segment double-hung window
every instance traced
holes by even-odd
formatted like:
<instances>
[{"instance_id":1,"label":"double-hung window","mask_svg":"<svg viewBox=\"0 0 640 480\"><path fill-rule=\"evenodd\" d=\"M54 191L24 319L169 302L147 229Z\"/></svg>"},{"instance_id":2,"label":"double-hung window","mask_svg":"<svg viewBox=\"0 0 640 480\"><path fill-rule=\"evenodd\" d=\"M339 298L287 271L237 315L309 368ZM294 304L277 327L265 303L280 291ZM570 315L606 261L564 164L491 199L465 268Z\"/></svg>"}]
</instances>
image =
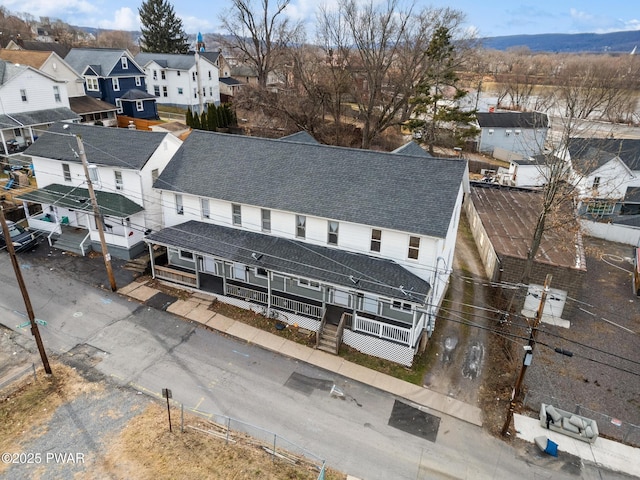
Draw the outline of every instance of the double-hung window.
<instances>
[{"instance_id":1,"label":"double-hung window","mask_svg":"<svg viewBox=\"0 0 640 480\"><path fill-rule=\"evenodd\" d=\"M299 238L305 239L306 237L306 217L302 215L296 215L296 237Z\"/></svg>"},{"instance_id":2,"label":"double-hung window","mask_svg":"<svg viewBox=\"0 0 640 480\"><path fill-rule=\"evenodd\" d=\"M418 259L419 255L420 239L419 237L411 236L410 235L409 241L408 258L411 259Z\"/></svg>"},{"instance_id":3,"label":"double-hung window","mask_svg":"<svg viewBox=\"0 0 640 480\"><path fill-rule=\"evenodd\" d=\"M261 209L261 225L262 231L266 232L270 232L271 230L271 213L269 209Z\"/></svg>"},{"instance_id":4,"label":"double-hung window","mask_svg":"<svg viewBox=\"0 0 640 480\"><path fill-rule=\"evenodd\" d=\"M69 182L71 181L70 167L69 164L63 163L62 166L63 171L63 175L64 181Z\"/></svg>"},{"instance_id":5,"label":"double-hung window","mask_svg":"<svg viewBox=\"0 0 640 480\"><path fill-rule=\"evenodd\" d=\"M233 225L240 226L242 225L241 214L241 205L237 204L232 204L232 221Z\"/></svg>"},{"instance_id":6,"label":"double-hung window","mask_svg":"<svg viewBox=\"0 0 640 480\"><path fill-rule=\"evenodd\" d=\"M114 77L113 79L112 77L112 87L114 91L118 91L120 90L119 79Z\"/></svg>"},{"instance_id":7,"label":"double-hung window","mask_svg":"<svg viewBox=\"0 0 640 480\"><path fill-rule=\"evenodd\" d=\"M60 91L58 86L53 86L54 98L55 102L59 103L61 102L61 98Z\"/></svg>"},{"instance_id":8,"label":"double-hung window","mask_svg":"<svg viewBox=\"0 0 640 480\"><path fill-rule=\"evenodd\" d=\"M123 183L122 172L120 171L114 171L115 179L115 186L116 190L120 191L123 190Z\"/></svg>"},{"instance_id":9,"label":"double-hung window","mask_svg":"<svg viewBox=\"0 0 640 480\"><path fill-rule=\"evenodd\" d=\"M179 215L184 215L183 198L181 194L180 194L175 194L175 199L176 213Z\"/></svg>"},{"instance_id":10,"label":"double-hung window","mask_svg":"<svg viewBox=\"0 0 640 480\"><path fill-rule=\"evenodd\" d=\"M374 252L380 252L381 250L381 234L382 234L381 230L377 229L372 229L371 236L370 250Z\"/></svg>"},{"instance_id":11,"label":"double-hung window","mask_svg":"<svg viewBox=\"0 0 640 480\"><path fill-rule=\"evenodd\" d=\"M200 199L201 207L201 214L203 218L205 218L209 219L210 217L210 208L209 199L207 198L202 198Z\"/></svg>"},{"instance_id":12,"label":"double-hung window","mask_svg":"<svg viewBox=\"0 0 640 480\"><path fill-rule=\"evenodd\" d=\"M328 243L333 245L337 245L338 243L338 235L339 223L335 221L328 221Z\"/></svg>"}]
</instances>

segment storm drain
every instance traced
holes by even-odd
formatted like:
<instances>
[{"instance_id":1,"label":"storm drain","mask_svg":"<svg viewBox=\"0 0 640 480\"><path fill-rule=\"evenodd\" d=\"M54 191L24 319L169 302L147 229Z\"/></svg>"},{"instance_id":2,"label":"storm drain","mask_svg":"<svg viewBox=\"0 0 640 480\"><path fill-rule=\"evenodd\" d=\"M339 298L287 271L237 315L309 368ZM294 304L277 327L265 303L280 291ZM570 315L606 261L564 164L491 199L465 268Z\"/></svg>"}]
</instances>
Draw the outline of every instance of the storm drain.
<instances>
[{"instance_id":1,"label":"storm drain","mask_svg":"<svg viewBox=\"0 0 640 480\"><path fill-rule=\"evenodd\" d=\"M388 425L408 433L425 439L435 443L439 427L440 418L420 410L405 403L396 400L394 404L392 412L388 422Z\"/></svg>"}]
</instances>

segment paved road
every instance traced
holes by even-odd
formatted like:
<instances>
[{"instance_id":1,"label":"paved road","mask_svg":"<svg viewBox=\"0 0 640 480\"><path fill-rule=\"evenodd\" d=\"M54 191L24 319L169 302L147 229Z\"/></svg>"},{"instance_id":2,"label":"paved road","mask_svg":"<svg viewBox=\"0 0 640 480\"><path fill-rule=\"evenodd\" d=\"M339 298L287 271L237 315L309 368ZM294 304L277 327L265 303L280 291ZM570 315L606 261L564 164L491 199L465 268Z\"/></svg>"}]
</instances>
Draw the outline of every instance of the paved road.
<instances>
[{"instance_id":1,"label":"paved road","mask_svg":"<svg viewBox=\"0 0 640 480\"><path fill-rule=\"evenodd\" d=\"M331 372L304 364L245 343L199 328L172 315L128 300L121 296L80 282L65 272L42 264L27 254L20 259L37 318L47 322L41 329L47 350L89 365L118 384L157 394L163 388L171 388L175 400L188 408L211 413L221 413L271 430L327 460L329 466L364 479L499 478L610 479L627 477L581 465L574 457L559 461L540 456L531 448L514 448L487 435L482 429L434 412L421 412L406 405L397 398L366 385L351 382ZM0 322L13 330L24 321L24 309L6 253L0 255ZM432 421L429 432L416 430L425 417ZM338 386L345 395L340 398L330 395L332 385ZM17 329L25 334L24 343L31 339L27 329Z\"/></svg>"}]
</instances>

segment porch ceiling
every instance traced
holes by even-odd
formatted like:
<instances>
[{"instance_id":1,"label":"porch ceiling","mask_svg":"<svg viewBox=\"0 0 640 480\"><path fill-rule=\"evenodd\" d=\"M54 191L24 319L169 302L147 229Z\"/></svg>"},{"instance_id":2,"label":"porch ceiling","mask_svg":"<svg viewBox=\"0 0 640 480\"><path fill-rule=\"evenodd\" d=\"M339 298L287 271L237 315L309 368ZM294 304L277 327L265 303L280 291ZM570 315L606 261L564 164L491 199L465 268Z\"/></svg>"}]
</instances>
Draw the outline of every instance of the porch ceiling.
<instances>
[{"instance_id":1,"label":"porch ceiling","mask_svg":"<svg viewBox=\"0 0 640 480\"><path fill-rule=\"evenodd\" d=\"M43 204L54 204L60 207L71 209L78 211L91 212L92 206L88 190L83 188L57 184L51 184L46 187L22 194L17 199L24 201ZM141 206L130 200L122 195L108 192L96 191L96 198L102 214L108 216L121 218L125 218L144 210Z\"/></svg>"},{"instance_id":2,"label":"porch ceiling","mask_svg":"<svg viewBox=\"0 0 640 480\"><path fill-rule=\"evenodd\" d=\"M391 260L314 245L283 238L195 221L190 221L176 226L165 228L146 237L146 242L196 252L260 268L345 287L351 290L374 293L386 297L424 304L431 285Z\"/></svg>"}]
</instances>

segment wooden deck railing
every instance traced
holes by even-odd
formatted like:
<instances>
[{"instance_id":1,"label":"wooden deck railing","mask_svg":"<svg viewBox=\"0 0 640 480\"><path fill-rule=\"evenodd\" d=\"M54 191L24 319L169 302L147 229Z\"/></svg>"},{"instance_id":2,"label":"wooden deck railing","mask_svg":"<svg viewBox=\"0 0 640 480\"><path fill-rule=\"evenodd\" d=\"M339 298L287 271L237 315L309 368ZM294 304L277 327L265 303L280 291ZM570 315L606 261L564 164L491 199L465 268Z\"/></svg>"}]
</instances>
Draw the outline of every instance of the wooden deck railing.
<instances>
[{"instance_id":1,"label":"wooden deck railing","mask_svg":"<svg viewBox=\"0 0 640 480\"><path fill-rule=\"evenodd\" d=\"M179 283L189 286L197 287L197 277L195 273L186 272L175 269L167 267L155 265L154 269L156 277L163 279L168 280Z\"/></svg>"}]
</instances>

